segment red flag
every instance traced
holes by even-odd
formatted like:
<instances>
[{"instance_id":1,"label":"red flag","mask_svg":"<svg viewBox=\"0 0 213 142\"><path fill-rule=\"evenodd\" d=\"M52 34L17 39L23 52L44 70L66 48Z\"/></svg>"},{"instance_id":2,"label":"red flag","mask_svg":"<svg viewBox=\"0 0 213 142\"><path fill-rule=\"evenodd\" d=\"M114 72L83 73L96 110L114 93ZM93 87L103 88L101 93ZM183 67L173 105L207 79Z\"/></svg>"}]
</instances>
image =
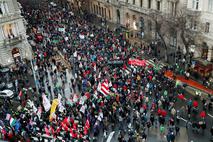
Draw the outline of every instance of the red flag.
<instances>
[{"instance_id":1,"label":"red flag","mask_svg":"<svg viewBox=\"0 0 213 142\"><path fill-rule=\"evenodd\" d=\"M56 129L56 133L59 133L61 129L61 127L59 127Z\"/></svg>"},{"instance_id":2,"label":"red flag","mask_svg":"<svg viewBox=\"0 0 213 142\"><path fill-rule=\"evenodd\" d=\"M73 129L76 130L77 130L77 126L78 124L77 123L73 123Z\"/></svg>"},{"instance_id":3,"label":"red flag","mask_svg":"<svg viewBox=\"0 0 213 142\"><path fill-rule=\"evenodd\" d=\"M1 133L5 135L7 133L5 129L3 129L2 128Z\"/></svg>"},{"instance_id":4,"label":"red flag","mask_svg":"<svg viewBox=\"0 0 213 142\"><path fill-rule=\"evenodd\" d=\"M66 124L62 122L61 125L63 129L67 132L69 129Z\"/></svg>"},{"instance_id":5,"label":"red flag","mask_svg":"<svg viewBox=\"0 0 213 142\"><path fill-rule=\"evenodd\" d=\"M88 130L85 126L84 128L84 135L87 135L88 134Z\"/></svg>"},{"instance_id":6,"label":"red flag","mask_svg":"<svg viewBox=\"0 0 213 142\"><path fill-rule=\"evenodd\" d=\"M126 64L124 64L123 67L124 70L128 69L127 68Z\"/></svg>"},{"instance_id":7,"label":"red flag","mask_svg":"<svg viewBox=\"0 0 213 142\"><path fill-rule=\"evenodd\" d=\"M46 135L50 136L50 134L49 130L47 126L45 126L45 129L44 127Z\"/></svg>"},{"instance_id":8,"label":"red flag","mask_svg":"<svg viewBox=\"0 0 213 142\"><path fill-rule=\"evenodd\" d=\"M86 121L85 127L89 129L90 127L90 123L88 119Z\"/></svg>"},{"instance_id":9,"label":"red flag","mask_svg":"<svg viewBox=\"0 0 213 142\"><path fill-rule=\"evenodd\" d=\"M18 96L19 96L20 99L23 94L22 91L20 91Z\"/></svg>"},{"instance_id":10,"label":"red flag","mask_svg":"<svg viewBox=\"0 0 213 142\"><path fill-rule=\"evenodd\" d=\"M65 117L62 123L68 126L70 125L69 122L68 117Z\"/></svg>"},{"instance_id":11,"label":"red flag","mask_svg":"<svg viewBox=\"0 0 213 142\"><path fill-rule=\"evenodd\" d=\"M50 128L52 135L56 134L55 133L55 131L51 125Z\"/></svg>"},{"instance_id":12,"label":"red flag","mask_svg":"<svg viewBox=\"0 0 213 142\"><path fill-rule=\"evenodd\" d=\"M88 100L90 97L90 93L88 92L86 92L85 95Z\"/></svg>"}]
</instances>

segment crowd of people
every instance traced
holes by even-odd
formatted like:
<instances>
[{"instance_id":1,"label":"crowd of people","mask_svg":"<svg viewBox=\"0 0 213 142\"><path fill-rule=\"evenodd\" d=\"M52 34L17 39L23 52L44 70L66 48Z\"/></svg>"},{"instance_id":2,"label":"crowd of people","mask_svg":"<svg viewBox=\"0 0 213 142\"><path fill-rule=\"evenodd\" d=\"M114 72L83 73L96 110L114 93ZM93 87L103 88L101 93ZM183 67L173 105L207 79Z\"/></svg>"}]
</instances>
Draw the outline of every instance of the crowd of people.
<instances>
[{"instance_id":1,"label":"crowd of people","mask_svg":"<svg viewBox=\"0 0 213 142\"><path fill-rule=\"evenodd\" d=\"M41 141L46 138L67 141L80 141L85 142L94 141L98 141L99 135L108 136L111 131L119 131L118 142L137 142L146 141L151 126L159 129L162 140L166 136L168 142L174 142L176 137L179 133L179 129L180 113L176 107L176 103L180 101L185 102L190 117L196 118L200 111L195 104L196 100L186 100L183 94L183 89L176 82L165 77L163 72L170 68L158 70L148 64L142 67L128 65L128 61L136 50L124 37L123 33L116 31L112 31L106 28L98 28L90 23L86 20L77 16L72 12L59 6L49 4L48 7L40 9L26 9L24 15L26 19L30 19L29 26L31 30L29 37L37 43L33 46L34 54L34 65L36 66L38 91L29 85L19 91L19 98L21 107L11 113L10 108L4 108L1 118L1 130L3 139L13 141L33 141L33 137L37 137ZM61 69L61 64L56 62L52 57L61 52L65 60L69 61L72 66L70 70L73 75L71 79L67 81L67 69ZM65 92L65 84L69 82L71 93L68 99ZM205 121L201 124L193 120L198 127L205 129ZM38 33L42 35L42 39L37 40ZM59 79L63 81L60 85L58 82ZM46 83L47 89L44 88Z\"/></svg>"}]
</instances>

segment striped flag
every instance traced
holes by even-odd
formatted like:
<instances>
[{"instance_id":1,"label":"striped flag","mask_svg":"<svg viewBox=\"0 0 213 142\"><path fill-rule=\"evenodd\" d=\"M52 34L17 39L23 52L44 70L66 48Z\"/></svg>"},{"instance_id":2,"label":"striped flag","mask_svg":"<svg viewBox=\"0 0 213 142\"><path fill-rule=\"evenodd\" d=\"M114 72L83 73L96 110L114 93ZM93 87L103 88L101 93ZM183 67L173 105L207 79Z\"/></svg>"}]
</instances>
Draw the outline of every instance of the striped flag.
<instances>
[{"instance_id":1,"label":"striped flag","mask_svg":"<svg viewBox=\"0 0 213 142\"><path fill-rule=\"evenodd\" d=\"M15 119L11 117L9 121L10 122L10 126L13 127L15 125L16 121Z\"/></svg>"},{"instance_id":2,"label":"striped flag","mask_svg":"<svg viewBox=\"0 0 213 142\"><path fill-rule=\"evenodd\" d=\"M105 82L99 83L98 87L98 91L104 95L104 96L108 96L109 94L110 93L108 80L103 81Z\"/></svg>"}]
</instances>

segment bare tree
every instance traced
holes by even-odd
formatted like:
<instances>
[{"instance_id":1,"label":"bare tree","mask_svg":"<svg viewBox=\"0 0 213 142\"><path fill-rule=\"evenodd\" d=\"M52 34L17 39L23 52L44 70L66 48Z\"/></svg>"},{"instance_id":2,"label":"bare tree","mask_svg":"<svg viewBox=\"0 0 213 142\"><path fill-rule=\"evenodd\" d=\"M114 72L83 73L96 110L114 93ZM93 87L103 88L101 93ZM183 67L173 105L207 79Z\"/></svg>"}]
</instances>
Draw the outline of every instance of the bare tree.
<instances>
[{"instance_id":1,"label":"bare tree","mask_svg":"<svg viewBox=\"0 0 213 142\"><path fill-rule=\"evenodd\" d=\"M158 37L160 40L165 50L165 61L167 61L168 57L168 48L169 46L167 41L169 41L171 36L175 33L177 32L180 34L177 34L181 39L185 47L186 55L188 56L190 52L189 50L191 45L201 44L203 40L202 35L202 27L199 26L203 24L200 23L199 13L193 13L185 9L181 9L175 16L170 14L169 15L161 13L162 12L157 11L153 11L150 15L150 16L155 23L156 29L155 28Z\"/></svg>"},{"instance_id":2,"label":"bare tree","mask_svg":"<svg viewBox=\"0 0 213 142\"><path fill-rule=\"evenodd\" d=\"M156 36L156 37L161 40L160 41L161 44L164 48L165 49L164 56L166 63L168 60L168 46L170 45L166 45L169 43L167 42L165 42L171 38L169 38L171 30L171 25L170 27L169 21L166 20L166 16L161 13L158 11L152 11L150 14L150 16L152 20L153 22L154 20L155 26L155 31L157 35Z\"/></svg>"},{"instance_id":3,"label":"bare tree","mask_svg":"<svg viewBox=\"0 0 213 142\"><path fill-rule=\"evenodd\" d=\"M191 45L195 45L198 38L200 41L202 38L202 28L199 27L199 25L201 25L199 17L199 15L195 14L189 13L189 11L185 10L180 10L177 15L175 22L175 25L174 25L180 33L180 37L185 47L186 53L187 56L189 53L189 49Z\"/></svg>"}]
</instances>

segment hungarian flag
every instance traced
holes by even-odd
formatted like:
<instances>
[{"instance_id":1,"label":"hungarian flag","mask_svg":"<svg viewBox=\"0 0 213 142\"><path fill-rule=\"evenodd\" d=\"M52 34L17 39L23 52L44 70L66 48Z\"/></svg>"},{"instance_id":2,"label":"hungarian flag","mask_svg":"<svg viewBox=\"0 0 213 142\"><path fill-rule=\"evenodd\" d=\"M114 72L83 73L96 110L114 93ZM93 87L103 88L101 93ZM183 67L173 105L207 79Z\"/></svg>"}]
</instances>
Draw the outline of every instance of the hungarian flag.
<instances>
[{"instance_id":1,"label":"hungarian flag","mask_svg":"<svg viewBox=\"0 0 213 142\"><path fill-rule=\"evenodd\" d=\"M106 80L100 84L99 82L98 91L104 95L104 96L108 96L109 94L110 93L108 80Z\"/></svg>"},{"instance_id":2,"label":"hungarian flag","mask_svg":"<svg viewBox=\"0 0 213 142\"><path fill-rule=\"evenodd\" d=\"M15 125L16 121L15 119L11 117L9 121L10 122L10 126L13 127Z\"/></svg>"}]
</instances>

